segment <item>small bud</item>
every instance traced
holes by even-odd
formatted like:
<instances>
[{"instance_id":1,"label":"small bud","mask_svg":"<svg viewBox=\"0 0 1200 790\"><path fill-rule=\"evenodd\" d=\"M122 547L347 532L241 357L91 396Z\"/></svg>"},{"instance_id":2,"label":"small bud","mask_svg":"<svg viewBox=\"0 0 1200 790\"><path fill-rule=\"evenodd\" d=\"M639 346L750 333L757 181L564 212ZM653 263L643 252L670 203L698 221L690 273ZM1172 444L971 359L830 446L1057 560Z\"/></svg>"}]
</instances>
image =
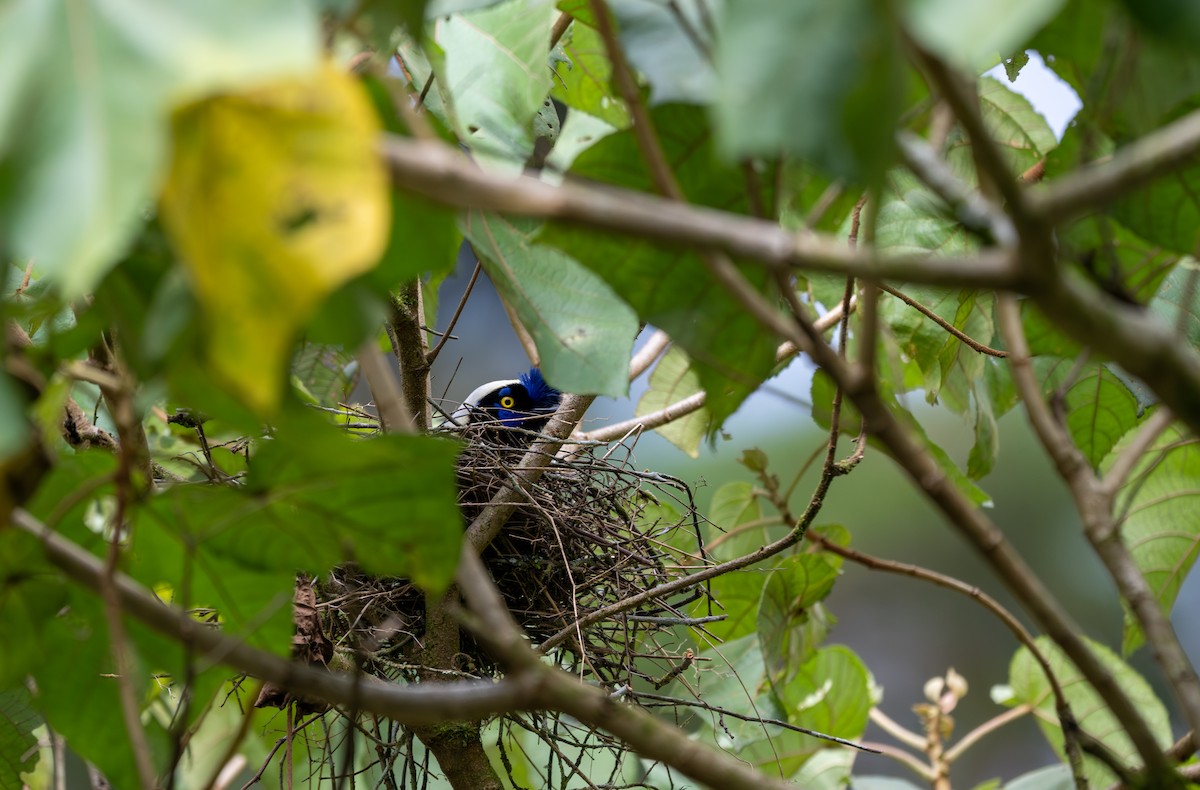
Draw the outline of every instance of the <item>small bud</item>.
<instances>
[{"instance_id":1,"label":"small bud","mask_svg":"<svg viewBox=\"0 0 1200 790\"><path fill-rule=\"evenodd\" d=\"M960 700L967 695L969 688L967 680L953 668L950 668L945 677L947 689L955 698Z\"/></svg>"},{"instance_id":2,"label":"small bud","mask_svg":"<svg viewBox=\"0 0 1200 790\"><path fill-rule=\"evenodd\" d=\"M767 455L761 450L757 448L751 448L751 449L744 450L738 462L751 471L757 473L761 473L766 470L768 463Z\"/></svg>"},{"instance_id":3,"label":"small bud","mask_svg":"<svg viewBox=\"0 0 1200 790\"><path fill-rule=\"evenodd\" d=\"M931 703L937 704L941 698L946 688L946 682L944 678L939 676L930 679L925 683L923 691L926 699Z\"/></svg>"}]
</instances>

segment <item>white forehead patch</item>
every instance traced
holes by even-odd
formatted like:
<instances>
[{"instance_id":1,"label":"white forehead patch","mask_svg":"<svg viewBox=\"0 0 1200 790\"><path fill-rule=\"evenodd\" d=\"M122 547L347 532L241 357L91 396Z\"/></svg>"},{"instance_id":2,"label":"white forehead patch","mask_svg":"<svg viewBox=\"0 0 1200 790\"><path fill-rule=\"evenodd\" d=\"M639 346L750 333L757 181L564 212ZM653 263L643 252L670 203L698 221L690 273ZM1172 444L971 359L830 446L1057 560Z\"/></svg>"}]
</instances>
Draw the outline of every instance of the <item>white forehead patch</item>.
<instances>
[{"instance_id":1,"label":"white forehead patch","mask_svg":"<svg viewBox=\"0 0 1200 790\"><path fill-rule=\"evenodd\" d=\"M450 419L455 425L464 426L468 424L472 408L477 406L486 396L505 387L520 384L519 379L497 380L482 385L473 390L458 408L451 414Z\"/></svg>"}]
</instances>

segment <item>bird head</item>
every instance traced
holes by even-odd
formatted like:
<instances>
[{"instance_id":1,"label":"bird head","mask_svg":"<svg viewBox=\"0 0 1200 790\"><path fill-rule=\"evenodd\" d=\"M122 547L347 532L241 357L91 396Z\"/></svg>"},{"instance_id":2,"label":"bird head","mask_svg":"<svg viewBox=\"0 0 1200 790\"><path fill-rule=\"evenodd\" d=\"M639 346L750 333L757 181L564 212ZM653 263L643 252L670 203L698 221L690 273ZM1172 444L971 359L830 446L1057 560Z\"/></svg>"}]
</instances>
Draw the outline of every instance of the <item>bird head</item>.
<instances>
[{"instance_id":1,"label":"bird head","mask_svg":"<svg viewBox=\"0 0 1200 790\"><path fill-rule=\"evenodd\" d=\"M491 422L496 423L501 427L540 431L560 404L561 393L547 384L537 368L533 368L516 379L493 381L476 388L450 417L451 421L460 426L471 424Z\"/></svg>"}]
</instances>

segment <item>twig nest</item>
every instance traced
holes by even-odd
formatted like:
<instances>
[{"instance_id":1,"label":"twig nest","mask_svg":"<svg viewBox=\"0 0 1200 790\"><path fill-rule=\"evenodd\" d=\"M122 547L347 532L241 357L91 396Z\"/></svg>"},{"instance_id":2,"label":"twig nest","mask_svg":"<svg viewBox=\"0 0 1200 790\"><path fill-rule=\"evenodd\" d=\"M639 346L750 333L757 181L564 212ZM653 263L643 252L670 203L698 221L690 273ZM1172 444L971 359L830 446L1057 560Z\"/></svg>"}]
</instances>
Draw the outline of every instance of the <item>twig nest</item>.
<instances>
[{"instance_id":1,"label":"twig nest","mask_svg":"<svg viewBox=\"0 0 1200 790\"><path fill-rule=\"evenodd\" d=\"M632 656L642 630L659 627L640 618L680 615L676 607L704 593L673 594L674 603L653 598L630 611L571 632L581 617L670 581L682 555L702 556L688 488L674 479L636 470L630 462L631 445L588 447L568 460L556 459L534 485L520 487L524 500L482 556L514 617L537 645L564 630L570 634L549 653L564 665L584 668L584 675L609 687L632 683L639 674ZM350 651L368 672L387 679L413 679L418 675L425 609L423 593L406 580L367 577L353 568L340 568L319 584L317 605L329 637L339 651ZM466 526L503 487L510 485L533 436L506 436L493 426L474 424L454 430L466 443L458 462L459 502ZM497 667L464 631L457 673L471 676L496 675ZM674 500L668 507L660 504L666 496Z\"/></svg>"}]
</instances>

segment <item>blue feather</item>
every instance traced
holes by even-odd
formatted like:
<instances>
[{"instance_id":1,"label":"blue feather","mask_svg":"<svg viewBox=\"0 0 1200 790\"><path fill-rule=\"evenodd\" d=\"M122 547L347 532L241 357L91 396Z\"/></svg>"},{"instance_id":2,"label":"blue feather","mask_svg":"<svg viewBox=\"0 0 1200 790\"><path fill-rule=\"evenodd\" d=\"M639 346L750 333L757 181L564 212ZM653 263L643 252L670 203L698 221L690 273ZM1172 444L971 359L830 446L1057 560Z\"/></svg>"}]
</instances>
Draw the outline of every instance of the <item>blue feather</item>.
<instances>
[{"instance_id":1,"label":"blue feather","mask_svg":"<svg viewBox=\"0 0 1200 790\"><path fill-rule=\"evenodd\" d=\"M544 409L558 406L562 394L556 389L550 386L544 379L539 369L535 367L519 376L519 380L529 394L530 399L536 408Z\"/></svg>"}]
</instances>

